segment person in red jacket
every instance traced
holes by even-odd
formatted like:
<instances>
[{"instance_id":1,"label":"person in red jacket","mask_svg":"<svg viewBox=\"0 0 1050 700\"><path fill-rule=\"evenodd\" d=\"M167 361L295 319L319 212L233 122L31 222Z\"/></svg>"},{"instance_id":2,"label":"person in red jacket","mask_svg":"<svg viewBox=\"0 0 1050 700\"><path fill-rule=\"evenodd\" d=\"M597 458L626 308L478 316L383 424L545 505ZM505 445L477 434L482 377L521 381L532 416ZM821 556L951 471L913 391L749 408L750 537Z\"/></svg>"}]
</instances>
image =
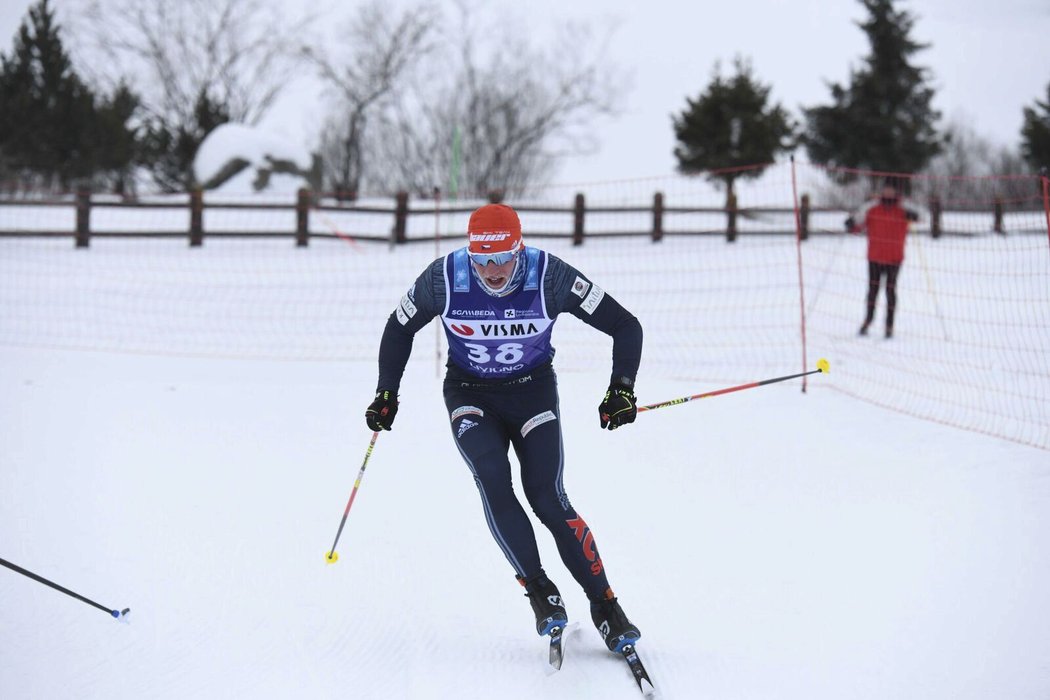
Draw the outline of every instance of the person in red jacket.
<instances>
[{"instance_id":1,"label":"person in red jacket","mask_svg":"<svg viewBox=\"0 0 1050 700\"><path fill-rule=\"evenodd\" d=\"M867 231L868 243L867 255L869 278L865 319L859 331L859 335L866 336L873 319L882 277L886 278L886 307L885 338L892 338L896 303L896 282L904 256L905 241L910 222L918 219L917 214L900 206L897 190L892 186L887 185L883 189L878 203L868 209L862 224L857 224L852 217L846 221L848 231L855 233Z\"/></svg>"}]
</instances>

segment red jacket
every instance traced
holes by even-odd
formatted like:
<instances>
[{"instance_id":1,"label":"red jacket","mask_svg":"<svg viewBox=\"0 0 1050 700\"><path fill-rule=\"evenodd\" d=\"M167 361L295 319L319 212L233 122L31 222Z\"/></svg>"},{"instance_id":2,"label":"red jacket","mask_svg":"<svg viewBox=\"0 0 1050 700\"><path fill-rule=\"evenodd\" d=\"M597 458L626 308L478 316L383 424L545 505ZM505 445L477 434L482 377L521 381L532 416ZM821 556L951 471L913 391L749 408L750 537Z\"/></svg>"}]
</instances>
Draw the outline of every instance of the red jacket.
<instances>
[{"instance_id":1,"label":"red jacket","mask_svg":"<svg viewBox=\"0 0 1050 700\"><path fill-rule=\"evenodd\" d=\"M909 221L916 217L899 205L886 205L879 203L869 209L865 215L864 224L858 230L867 230L868 242L868 261L886 264L899 264L903 262L905 242Z\"/></svg>"}]
</instances>

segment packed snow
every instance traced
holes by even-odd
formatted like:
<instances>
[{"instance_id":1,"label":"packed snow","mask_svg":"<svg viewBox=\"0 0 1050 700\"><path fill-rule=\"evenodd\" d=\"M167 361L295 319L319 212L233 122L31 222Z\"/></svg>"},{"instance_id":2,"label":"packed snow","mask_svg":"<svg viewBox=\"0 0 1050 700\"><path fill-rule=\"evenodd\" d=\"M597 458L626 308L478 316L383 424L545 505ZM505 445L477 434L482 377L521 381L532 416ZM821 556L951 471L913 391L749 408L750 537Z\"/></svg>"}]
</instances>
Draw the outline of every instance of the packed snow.
<instances>
[{"instance_id":1,"label":"packed snow","mask_svg":"<svg viewBox=\"0 0 1050 700\"><path fill-rule=\"evenodd\" d=\"M185 287L186 302L205 304L216 321L191 339L212 344L213 356L186 357L121 341L123 313L147 310L168 258L142 241L117 241L74 252L32 250L32 278L59 297L88 301L27 345L11 339L32 300L12 293L0 297L0 466L0 557L111 608L131 607L128 624L8 569L0 568L0 698L597 698L640 698L624 662L606 650L588 618L586 599L563 568L549 535L535 522L546 571L561 588L571 617L581 622L560 673L545 674L546 643L534 633L531 609L487 527L473 480L454 447L441 399L430 327L418 335L393 432L380 434L338 546L339 562L325 561L371 435L362 419L375 385L375 360L255 358L224 338L223 312L276 284L296 291L294 276L252 277L234 264L231 250L257 250L258 243L207 244L191 253L203 287ZM848 338L810 351L831 361L831 374L751 389L641 414L635 424L611 433L599 429L596 409L608 379L608 346L596 332L565 315L554 338L568 366L560 375L567 492L593 529L613 587L643 636L638 648L663 698L1040 699L1050 696L1050 546L1050 452L892 412L834 390L840 348L854 368L878 361L887 344ZM347 320L346 341L377 346L383 320L419 271L427 252L363 252L348 245L379 302ZM769 367L742 354L724 381L678 379L642 368L639 401L654 403L769 375ZM180 305L172 303L169 316L144 317L152 342L181 347ZM339 278L332 247L287 247L280 253L299 262L314 255ZM624 290L643 325L667 300ZM672 267L653 259L639 269L657 290ZM336 279L321 275L335 309L346 305ZM698 327L730 325L710 304ZM45 341L67 332L91 351ZM295 331L307 335L319 320L303 317ZM2 256L10 261L27 250L7 243ZM616 297L618 279L596 278ZM660 354L659 335L649 334L649 351ZM587 254L574 261L587 272Z\"/></svg>"}]
</instances>

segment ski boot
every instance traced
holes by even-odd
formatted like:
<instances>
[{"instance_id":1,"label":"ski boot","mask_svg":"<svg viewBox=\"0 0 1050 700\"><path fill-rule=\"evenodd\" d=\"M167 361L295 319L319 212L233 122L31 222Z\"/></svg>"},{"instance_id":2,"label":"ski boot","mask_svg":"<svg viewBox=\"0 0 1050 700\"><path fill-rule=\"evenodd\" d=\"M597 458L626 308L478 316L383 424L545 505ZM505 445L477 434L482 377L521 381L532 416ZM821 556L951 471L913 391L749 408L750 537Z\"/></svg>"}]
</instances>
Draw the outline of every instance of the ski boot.
<instances>
[{"instance_id":1,"label":"ski boot","mask_svg":"<svg viewBox=\"0 0 1050 700\"><path fill-rule=\"evenodd\" d=\"M568 619L561 595L554 583L549 580L545 574L542 572L528 581L518 577L519 582L526 588L526 596L529 600L535 615L537 633L542 636L549 635L554 628L564 629Z\"/></svg>"},{"instance_id":2,"label":"ski boot","mask_svg":"<svg viewBox=\"0 0 1050 700\"><path fill-rule=\"evenodd\" d=\"M602 600L591 602L591 618L610 651L621 653L626 645L634 645L641 635L637 627L631 623L622 609L616 597L615 598L610 589Z\"/></svg>"}]
</instances>

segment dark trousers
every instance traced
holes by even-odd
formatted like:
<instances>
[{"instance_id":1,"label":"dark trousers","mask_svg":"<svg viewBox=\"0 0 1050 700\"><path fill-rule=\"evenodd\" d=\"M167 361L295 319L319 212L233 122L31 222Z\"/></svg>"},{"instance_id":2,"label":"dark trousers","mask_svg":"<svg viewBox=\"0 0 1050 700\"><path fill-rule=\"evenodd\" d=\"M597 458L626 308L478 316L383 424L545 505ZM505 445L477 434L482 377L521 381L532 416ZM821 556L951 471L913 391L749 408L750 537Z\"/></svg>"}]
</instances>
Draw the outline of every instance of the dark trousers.
<instances>
[{"instance_id":1,"label":"dark trousers","mask_svg":"<svg viewBox=\"0 0 1050 700\"><path fill-rule=\"evenodd\" d=\"M900 264L892 264L869 261L869 282L868 287L866 317L863 325L865 329L870 325L874 317L877 298L881 283L882 276L886 276L886 299L887 303L886 318L886 331L892 331L896 304L896 281L900 268Z\"/></svg>"},{"instance_id":2,"label":"dark trousers","mask_svg":"<svg viewBox=\"0 0 1050 700\"><path fill-rule=\"evenodd\" d=\"M552 370L524 382L489 386L445 380L444 399L449 412L452 435L461 454L474 476L490 531L518 576L528 580L542 571L533 527L512 487L512 472L508 451L512 445L519 463L522 490L534 513L552 535L565 566L591 599L600 599L609 587L603 564L588 525L572 506L563 486L563 453L557 382Z\"/></svg>"}]
</instances>

